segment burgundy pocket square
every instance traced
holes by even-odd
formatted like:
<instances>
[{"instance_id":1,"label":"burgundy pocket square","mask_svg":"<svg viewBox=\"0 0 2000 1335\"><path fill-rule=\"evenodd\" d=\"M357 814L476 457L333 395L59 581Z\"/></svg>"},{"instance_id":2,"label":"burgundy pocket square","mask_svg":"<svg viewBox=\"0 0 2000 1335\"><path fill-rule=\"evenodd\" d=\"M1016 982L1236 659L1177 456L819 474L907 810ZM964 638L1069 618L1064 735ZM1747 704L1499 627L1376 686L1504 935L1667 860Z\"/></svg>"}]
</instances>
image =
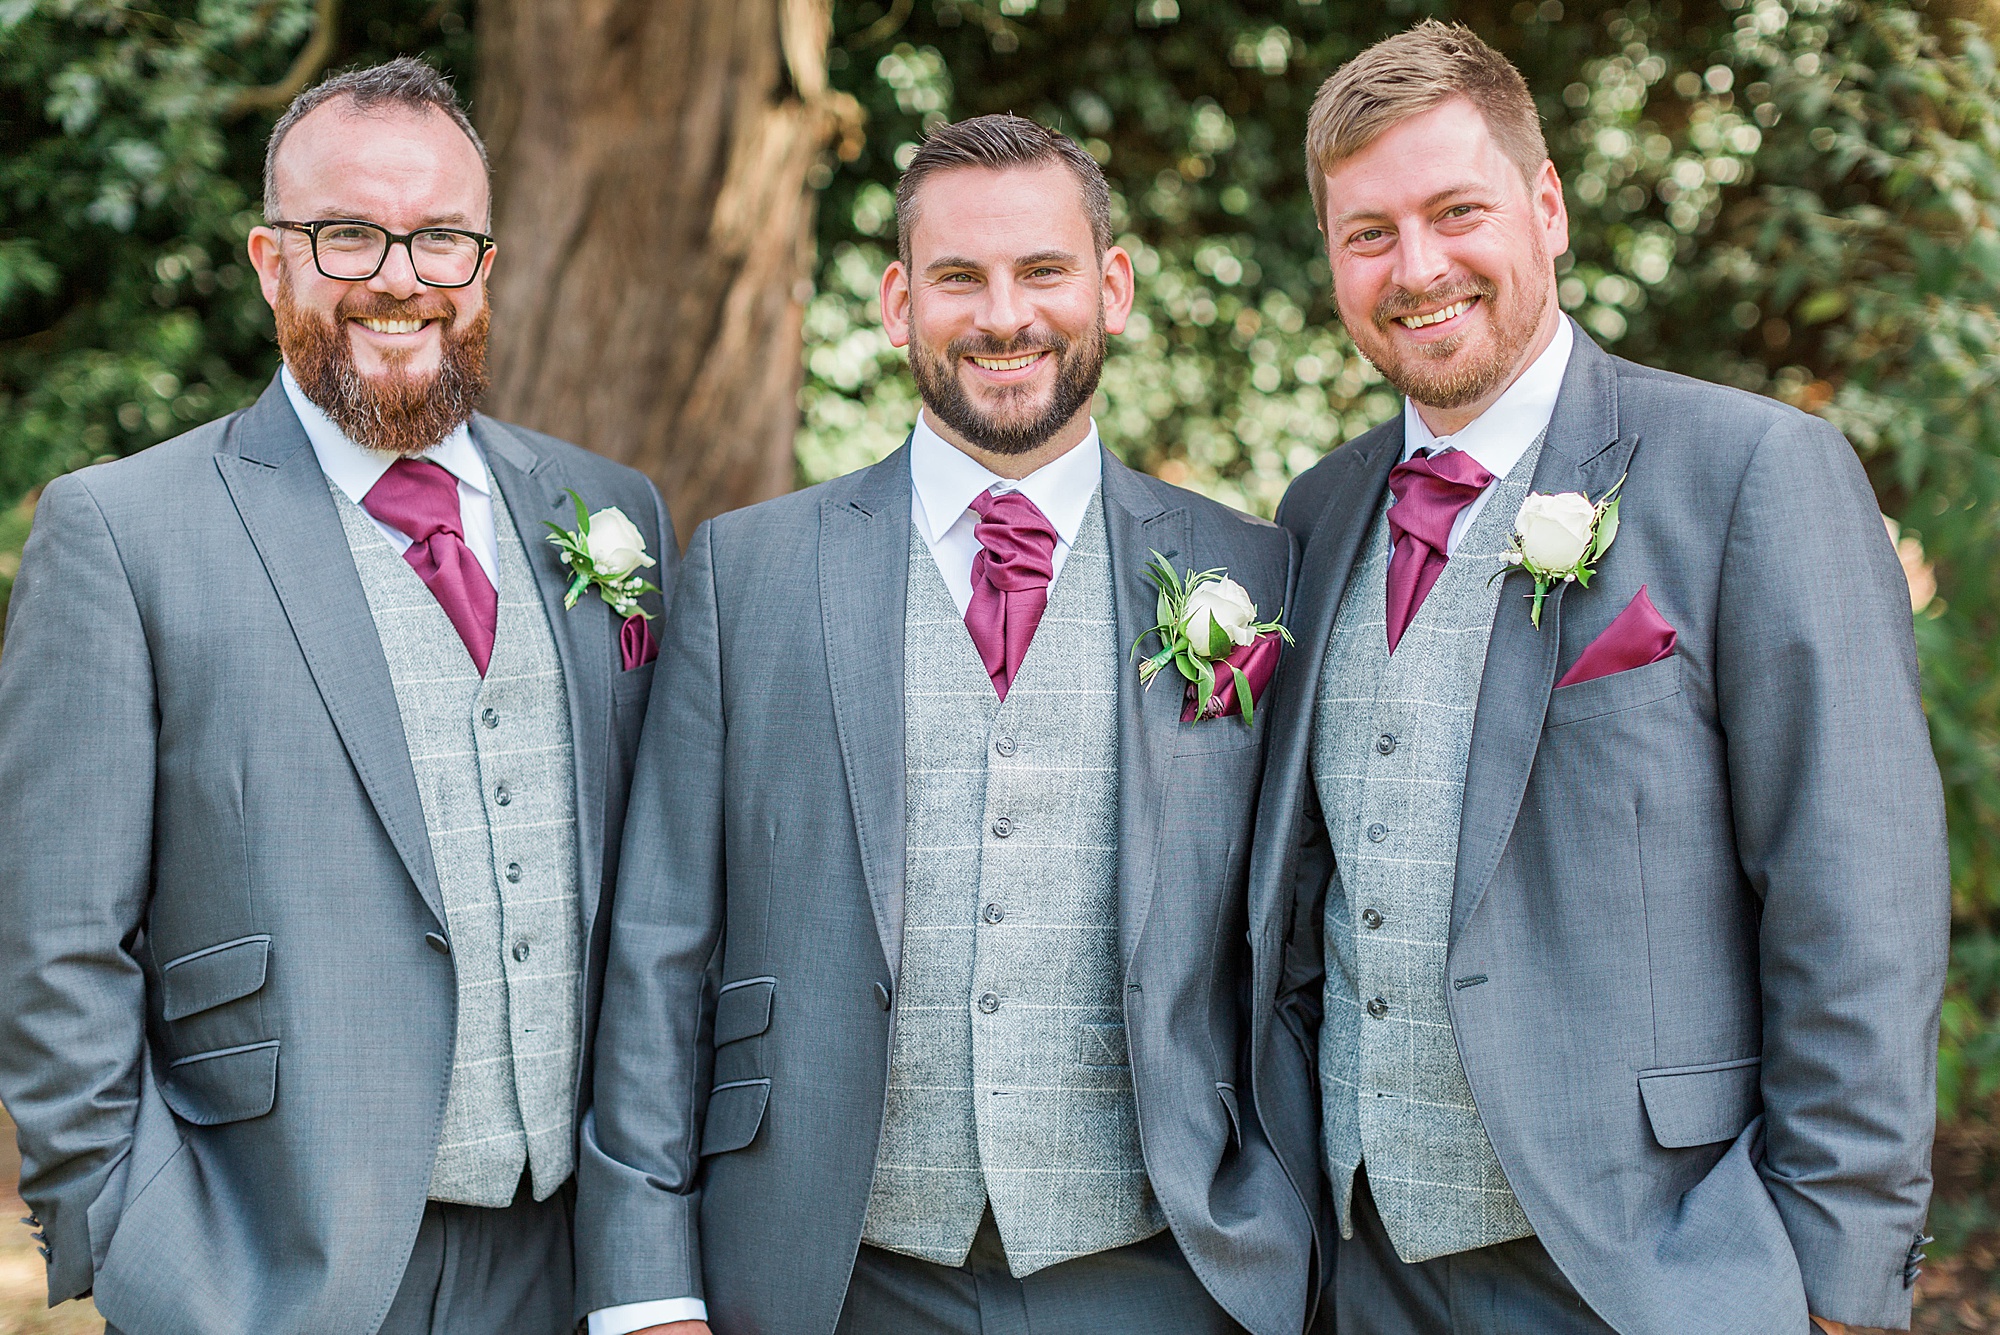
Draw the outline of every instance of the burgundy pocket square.
<instances>
[{"instance_id":1,"label":"burgundy pocket square","mask_svg":"<svg viewBox=\"0 0 2000 1335\"><path fill-rule=\"evenodd\" d=\"M620 628L620 644L622 671L630 671L654 661L658 657L659 647L644 615L634 614L623 622Z\"/></svg>"},{"instance_id":2,"label":"burgundy pocket square","mask_svg":"<svg viewBox=\"0 0 2000 1335\"><path fill-rule=\"evenodd\" d=\"M1629 604L1584 651L1556 685L1558 689L1656 663L1671 655L1677 643L1677 632L1656 610L1643 584Z\"/></svg>"},{"instance_id":3,"label":"burgundy pocket square","mask_svg":"<svg viewBox=\"0 0 2000 1335\"><path fill-rule=\"evenodd\" d=\"M1223 660L1241 670L1249 687L1253 709L1259 704L1276 668L1281 649L1281 638L1277 632L1265 632L1255 637L1250 644L1233 649ZM1240 716L1240 707L1237 701L1234 673L1219 668L1207 713L1200 711L1196 685L1190 681L1186 687L1181 721L1185 723L1228 716Z\"/></svg>"}]
</instances>

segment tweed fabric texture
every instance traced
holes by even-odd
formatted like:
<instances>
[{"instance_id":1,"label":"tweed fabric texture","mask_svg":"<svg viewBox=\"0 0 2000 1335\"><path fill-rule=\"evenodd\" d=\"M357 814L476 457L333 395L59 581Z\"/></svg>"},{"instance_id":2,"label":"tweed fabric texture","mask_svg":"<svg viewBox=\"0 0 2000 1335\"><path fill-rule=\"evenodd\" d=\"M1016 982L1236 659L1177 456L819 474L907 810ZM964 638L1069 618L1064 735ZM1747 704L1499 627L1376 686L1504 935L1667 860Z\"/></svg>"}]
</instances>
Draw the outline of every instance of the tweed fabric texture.
<instances>
[{"instance_id":1,"label":"tweed fabric texture","mask_svg":"<svg viewBox=\"0 0 2000 1335\"><path fill-rule=\"evenodd\" d=\"M1385 626L1389 534L1385 501L1342 600L1325 655L1313 724L1312 769L1336 863L1324 910L1327 968L1320 1052L1324 1153L1345 1236L1352 1237L1352 1185L1362 1161L1384 1225L1403 1261L1413 1262L1532 1235L1533 1230L1500 1168L1461 1065L1446 998L1446 963L1466 770L1488 643L1506 581L1493 579L1541 452L1540 436L1492 490L1391 656ZM1509 597L1507 614L1528 614Z\"/></svg>"},{"instance_id":2,"label":"tweed fabric texture","mask_svg":"<svg viewBox=\"0 0 2000 1335\"><path fill-rule=\"evenodd\" d=\"M884 1128L863 1235L873 1245L949 1266L964 1264L989 1200L1013 1276L1145 1239L1166 1227L1143 1162L1124 1026L1116 877L1118 673L1127 669L1118 642L1102 497L1093 499L1005 702L1000 702L928 549L912 534L905 648L906 881L903 961Z\"/></svg>"},{"instance_id":3,"label":"tweed fabric texture","mask_svg":"<svg viewBox=\"0 0 2000 1335\"><path fill-rule=\"evenodd\" d=\"M547 1199L573 1173L575 1084L580 1036L576 791L568 703L560 661L525 550L498 491L492 496L499 560L497 632L484 679L434 596L356 505L335 488L335 499L390 670L445 906L458 998L453 1072L429 1193L437 1201L499 1208L513 1201L525 1165L537 1200Z\"/></svg>"}]
</instances>

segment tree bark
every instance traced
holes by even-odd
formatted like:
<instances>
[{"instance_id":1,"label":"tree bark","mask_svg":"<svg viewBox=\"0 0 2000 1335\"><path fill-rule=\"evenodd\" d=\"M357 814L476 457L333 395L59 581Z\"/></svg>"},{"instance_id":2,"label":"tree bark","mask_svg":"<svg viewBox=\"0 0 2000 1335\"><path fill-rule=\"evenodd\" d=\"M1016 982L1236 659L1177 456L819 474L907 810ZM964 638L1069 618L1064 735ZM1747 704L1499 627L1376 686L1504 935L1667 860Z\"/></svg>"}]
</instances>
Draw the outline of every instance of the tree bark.
<instances>
[{"instance_id":1,"label":"tree bark","mask_svg":"<svg viewBox=\"0 0 2000 1335\"><path fill-rule=\"evenodd\" d=\"M683 541L701 519L789 490L801 363L801 325L811 274L814 203L807 173L832 139L848 157L858 150L859 105L827 87L825 57L832 0L484 0L478 16L481 62L476 111L492 155L496 181L491 413L581 444L647 472L661 487Z\"/></svg>"}]
</instances>

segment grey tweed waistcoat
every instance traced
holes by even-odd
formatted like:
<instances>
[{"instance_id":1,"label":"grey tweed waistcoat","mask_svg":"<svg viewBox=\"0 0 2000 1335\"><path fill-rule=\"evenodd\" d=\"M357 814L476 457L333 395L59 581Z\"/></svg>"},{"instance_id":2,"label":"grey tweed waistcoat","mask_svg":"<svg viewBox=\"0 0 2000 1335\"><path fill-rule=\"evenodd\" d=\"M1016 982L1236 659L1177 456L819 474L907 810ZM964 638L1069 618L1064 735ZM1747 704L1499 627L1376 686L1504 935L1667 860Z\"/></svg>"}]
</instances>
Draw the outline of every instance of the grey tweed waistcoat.
<instances>
[{"instance_id":1,"label":"grey tweed waistcoat","mask_svg":"<svg viewBox=\"0 0 2000 1335\"><path fill-rule=\"evenodd\" d=\"M441 1201L497 1208L512 1203L526 1166L537 1200L551 1196L574 1169L574 1093L580 1039L577 838L571 726L561 664L526 553L499 492L492 495L499 560L497 637L484 679L430 590L358 507L335 488L335 499L389 667L445 907L458 993L454 1066L428 1195Z\"/></svg>"},{"instance_id":2,"label":"grey tweed waistcoat","mask_svg":"<svg viewBox=\"0 0 2000 1335\"><path fill-rule=\"evenodd\" d=\"M1143 1163L1125 1031L1117 925L1117 674L1128 669L1118 642L1102 497L1093 499L1006 701L1000 703L931 554L917 533L910 547L905 656L907 862L903 959L884 1128L864 1230L870 1244L947 1265L963 1264L989 1200L1014 1276L1151 1237L1166 1226Z\"/></svg>"},{"instance_id":3,"label":"grey tweed waistcoat","mask_svg":"<svg viewBox=\"0 0 2000 1335\"><path fill-rule=\"evenodd\" d=\"M1352 1184L1357 1165L1366 1162L1370 1190L1400 1259L1411 1263L1533 1234L1497 1160L1462 1069L1446 1000L1446 963L1463 795L1474 717L1492 627L1506 581L1493 580L1542 448L1538 437L1479 510L1391 656L1386 643L1386 580L1390 549L1386 502L1341 602L1322 667L1312 743L1312 769L1338 868L1325 898L1327 968L1321 1050L1324 1151L1345 1237L1352 1237ZM1504 614L1528 616L1527 605L1509 596Z\"/></svg>"}]
</instances>

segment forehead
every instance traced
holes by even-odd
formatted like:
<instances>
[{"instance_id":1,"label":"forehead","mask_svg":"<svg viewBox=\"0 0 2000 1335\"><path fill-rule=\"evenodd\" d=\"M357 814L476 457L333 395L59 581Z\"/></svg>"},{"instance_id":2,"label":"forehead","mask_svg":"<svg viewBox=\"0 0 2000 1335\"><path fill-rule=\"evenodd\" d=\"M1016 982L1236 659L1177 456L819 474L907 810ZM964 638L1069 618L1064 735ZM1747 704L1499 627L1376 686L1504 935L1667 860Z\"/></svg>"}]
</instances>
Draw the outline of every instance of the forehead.
<instances>
[{"instance_id":1,"label":"forehead","mask_svg":"<svg viewBox=\"0 0 2000 1335\"><path fill-rule=\"evenodd\" d=\"M399 107L358 108L348 99L335 99L308 114L292 127L279 146L274 172L283 210L295 218L358 216L395 225L408 225L458 216L476 228L486 218L488 191L485 168L474 145L454 121L440 111Z\"/></svg>"},{"instance_id":2,"label":"forehead","mask_svg":"<svg viewBox=\"0 0 2000 1335\"><path fill-rule=\"evenodd\" d=\"M916 217L909 239L912 265L921 272L930 258L945 254L1001 264L1029 254L1059 249L1086 256L1095 249L1082 186L1072 171L1058 161L1029 167L998 169L959 167L942 171L922 181L914 198Z\"/></svg>"},{"instance_id":3,"label":"forehead","mask_svg":"<svg viewBox=\"0 0 2000 1335\"><path fill-rule=\"evenodd\" d=\"M1359 151L1337 163L1326 175L1327 215L1335 221L1352 212L1390 213L1421 205L1440 191L1469 186L1503 190L1526 187L1519 172L1494 138L1484 116L1468 99L1456 98L1396 123Z\"/></svg>"}]
</instances>

